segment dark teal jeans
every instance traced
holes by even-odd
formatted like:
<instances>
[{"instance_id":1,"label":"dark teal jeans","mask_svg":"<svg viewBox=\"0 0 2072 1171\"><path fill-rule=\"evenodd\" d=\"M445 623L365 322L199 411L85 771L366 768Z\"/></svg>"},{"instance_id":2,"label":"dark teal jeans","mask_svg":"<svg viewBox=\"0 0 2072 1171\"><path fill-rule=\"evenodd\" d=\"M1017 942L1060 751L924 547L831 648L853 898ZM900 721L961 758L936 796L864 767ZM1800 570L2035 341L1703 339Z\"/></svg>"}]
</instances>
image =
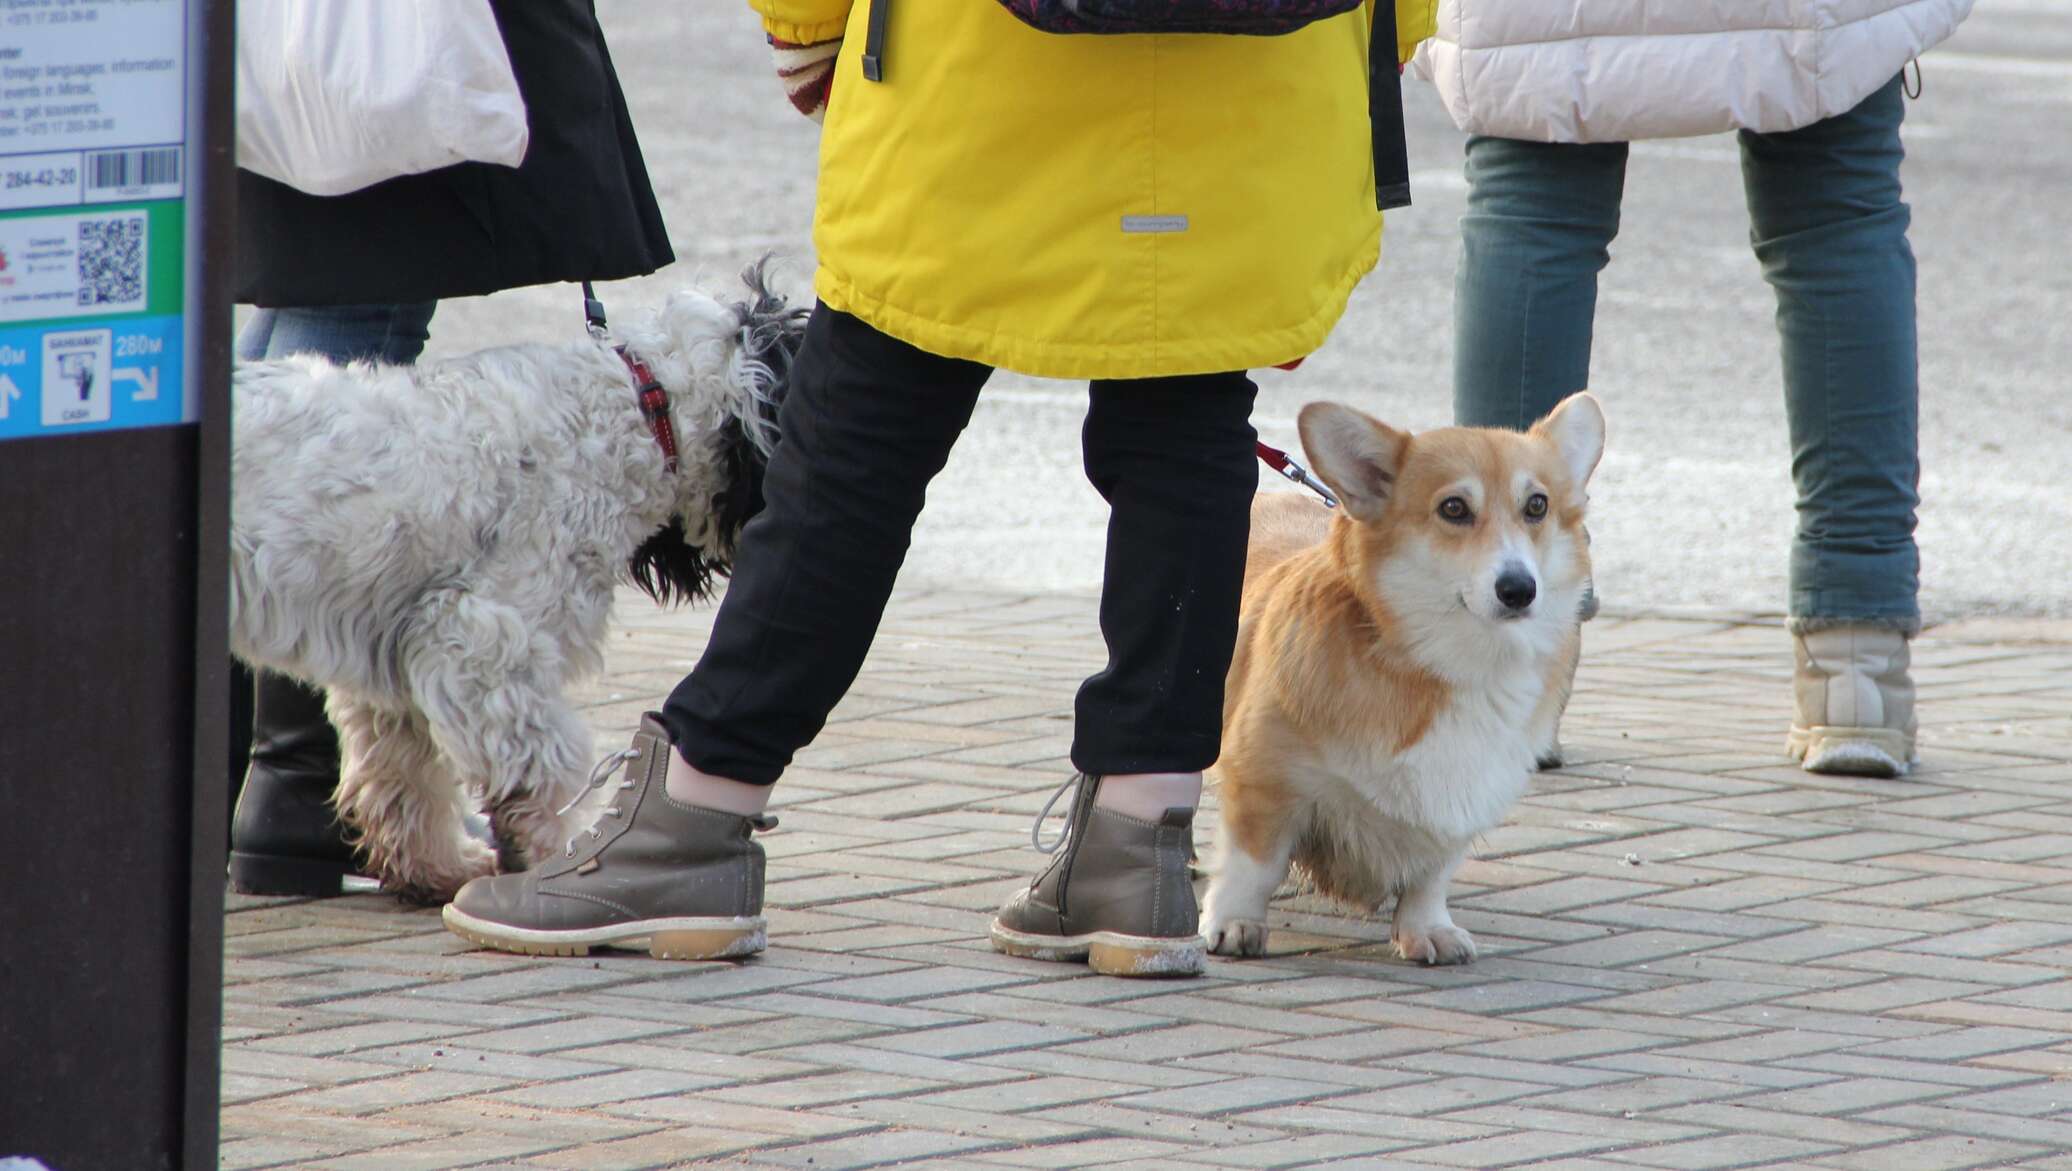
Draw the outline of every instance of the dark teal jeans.
<instances>
[{"instance_id":1,"label":"dark teal jeans","mask_svg":"<svg viewBox=\"0 0 2072 1171\"><path fill-rule=\"evenodd\" d=\"M1899 185L1903 94L1898 77L1847 113L1787 133L1739 135L1753 249L1776 298L1798 520L1790 561L1790 612L1798 628L1861 622L1913 630L1918 627L1918 554L1914 539L1919 467L1915 264L1906 236L1910 215ZM1627 152L1626 144L1549 144L1475 136L1467 144L1468 203L1456 289L1455 414L1461 424L1524 428L1588 382L1597 279L1617 231Z\"/></svg>"}]
</instances>

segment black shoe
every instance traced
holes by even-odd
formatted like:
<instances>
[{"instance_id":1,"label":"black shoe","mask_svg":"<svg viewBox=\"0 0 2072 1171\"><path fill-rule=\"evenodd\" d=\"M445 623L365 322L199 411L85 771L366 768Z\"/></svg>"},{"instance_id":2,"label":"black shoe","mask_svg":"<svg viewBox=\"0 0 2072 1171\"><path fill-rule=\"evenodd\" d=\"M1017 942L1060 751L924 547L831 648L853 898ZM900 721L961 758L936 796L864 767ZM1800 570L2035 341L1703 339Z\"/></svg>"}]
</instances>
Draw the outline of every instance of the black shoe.
<instances>
[{"instance_id":1,"label":"black shoe","mask_svg":"<svg viewBox=\"0 0 2072 1171\"><path fill-rule=\"evenodd\" d=\"M273 672L260 672L255 690L254 733L249 766L232 821L229 871L232 890L250 895L325 897L343 894L343 879L357 871L354 848L349 845L332 803L339 777L339 749L336 734L325 713L323 693Z\"/></svg>"}]
</instances>

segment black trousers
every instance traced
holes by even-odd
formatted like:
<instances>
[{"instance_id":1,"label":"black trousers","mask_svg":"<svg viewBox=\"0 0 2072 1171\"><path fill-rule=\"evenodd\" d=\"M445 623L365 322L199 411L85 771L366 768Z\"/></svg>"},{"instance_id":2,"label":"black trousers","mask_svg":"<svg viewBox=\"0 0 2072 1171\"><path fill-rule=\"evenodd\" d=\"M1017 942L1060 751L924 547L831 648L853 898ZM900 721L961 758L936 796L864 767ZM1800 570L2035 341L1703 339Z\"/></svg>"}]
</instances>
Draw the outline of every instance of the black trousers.
<instances>
[{"instance_id":1,"label":"black trousers","mask_svg":"<svg viewBox=\"0 0 2072 1171\"><path fill-rule=\"evenodd\" d=\"M702 659L667 700L662 715L685 759L706 773L755 784L770 784L821 728L858 673L880 622L929 485L969 420L991 367L929 354L820 304L809 323L780 414L781 439L767 471L764 508L742 533L733 577ZM1082 445L1086 474L1111 508L1100 620L1110 659L1078 692L1072 762L1088 773L1189 772L1206 768L1219 754L1224 680L1233 649L1257 465L1249 417L1256 389L1243 373L1092 383Z\"/></svg>"}]
</instances>

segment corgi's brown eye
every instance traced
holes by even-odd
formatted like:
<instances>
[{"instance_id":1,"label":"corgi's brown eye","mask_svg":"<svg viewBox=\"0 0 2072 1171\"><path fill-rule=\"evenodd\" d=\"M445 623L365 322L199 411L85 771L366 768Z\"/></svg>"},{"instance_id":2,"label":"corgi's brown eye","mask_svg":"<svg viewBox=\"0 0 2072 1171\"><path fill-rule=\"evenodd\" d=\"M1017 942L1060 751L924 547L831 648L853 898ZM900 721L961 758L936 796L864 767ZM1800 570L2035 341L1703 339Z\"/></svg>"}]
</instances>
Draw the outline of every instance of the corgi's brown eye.
<instances>
[{"instance_id":1,"label":"corgi's brown eye","mask_svg":"<svg viewBox=\"0 0 2072 1171\"><path fill-rule=\"evenodd\" d=\"M1472 521L1473 513L1466 500L1458 495L1443 499L1438 508L1438 514L1444 519L1450 522L1463 524Z\"/></svg>"},{"instance_id":2,"label":"corgi's brown eye","mask_svg":"<svg viewBox=\"0 0 2072 1171\"><path fill-rule=\"evenodd\" d=\"M1524 514L1528 519L1537 520L1544 518L1548 511L1549 505L1548 498L1543 494L1535 493L1529 497L1524 506Z\"/></svg>"}]
</instances>

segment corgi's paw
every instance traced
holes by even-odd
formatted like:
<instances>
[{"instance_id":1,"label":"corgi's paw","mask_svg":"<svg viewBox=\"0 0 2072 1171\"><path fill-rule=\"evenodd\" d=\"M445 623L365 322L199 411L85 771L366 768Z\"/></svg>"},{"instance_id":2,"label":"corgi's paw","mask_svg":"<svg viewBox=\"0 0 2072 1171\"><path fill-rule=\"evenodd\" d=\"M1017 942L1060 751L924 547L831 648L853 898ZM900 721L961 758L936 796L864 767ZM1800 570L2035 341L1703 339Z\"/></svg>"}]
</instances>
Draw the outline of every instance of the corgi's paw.
<instances>
[{"instance_id":1,"label":"corgi's paw","mask_svg":"<svg viewBox=\"0 0 2072 1171\"><path fill-rule=\"evenodd\" d=\"M1392 943L1397 955L1404 960L1427 965L1448 965L1472 962L1477 956L1477 949L1471 934L1449 922L1443 922L1427 926L1411 927L1399 925L1393 933Z\"/></svg>"},{"instance_id":2,"label":"corgi's paw","mask_svg":"<svg viewBox=\"0 0 2072 1171\"><path fill-rule=\"evenodd\" d=\"M1231 919L1219 923L1212 920L1204 930L1211 953L1235 957L1258 957L1264 955L1269 933L1268 925L1262 920Z\"/></svg>"}]
</instances>

